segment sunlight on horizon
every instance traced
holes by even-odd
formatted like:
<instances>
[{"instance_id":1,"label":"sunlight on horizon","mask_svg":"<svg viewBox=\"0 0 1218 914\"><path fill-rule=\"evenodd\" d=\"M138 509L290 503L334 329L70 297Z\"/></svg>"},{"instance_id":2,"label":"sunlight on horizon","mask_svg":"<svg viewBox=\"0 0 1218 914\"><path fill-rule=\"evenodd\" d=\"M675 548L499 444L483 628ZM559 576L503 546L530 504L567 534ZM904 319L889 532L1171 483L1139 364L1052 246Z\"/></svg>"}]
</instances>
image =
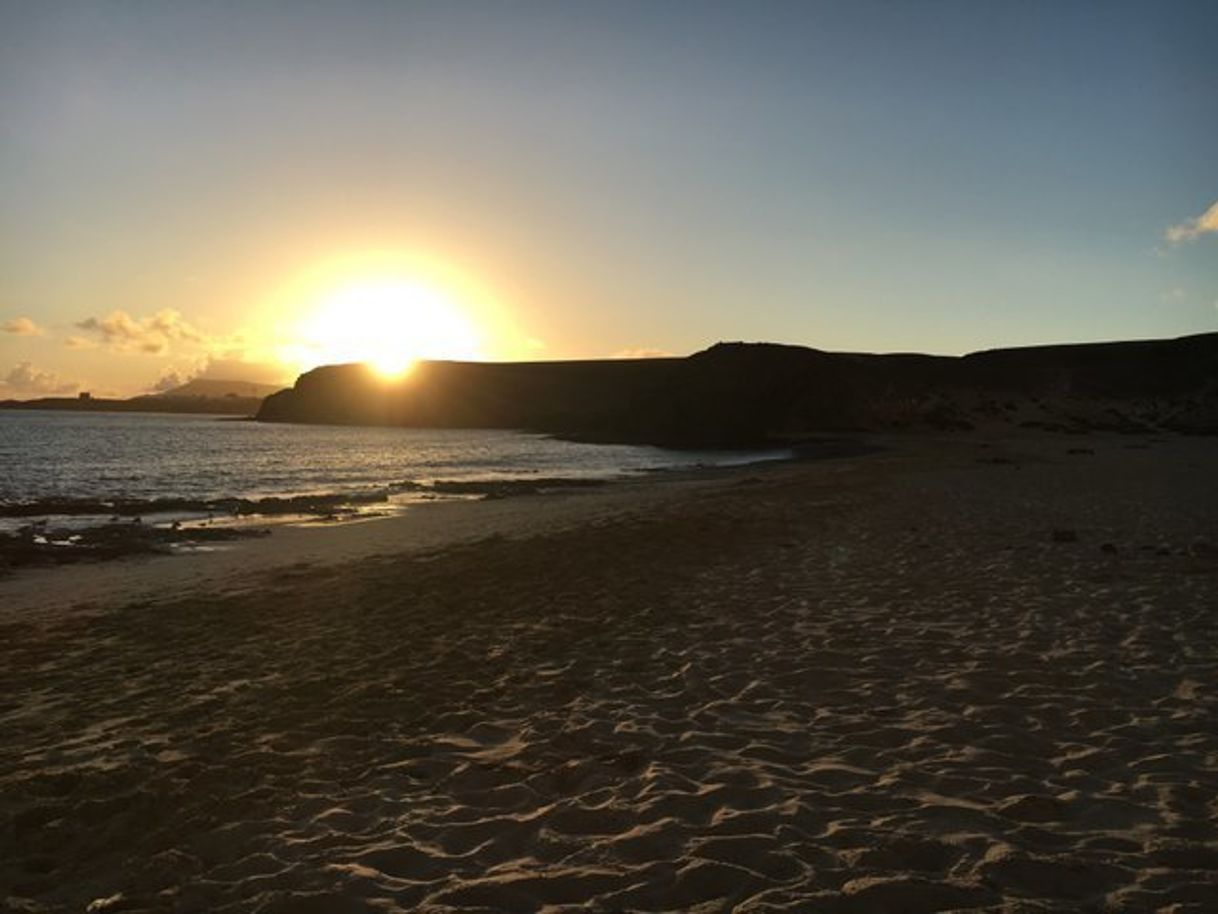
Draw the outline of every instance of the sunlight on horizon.
<instances>
[{"instance_id":1,"label":"sunlight on horizon","mask_svg":"<svg viewBox=\"0 0 1218 914\"><path fill-rule=\"evenodd\" d=\"M483 342L486 328L471 314L473 304L447 285L417 276L416 271L366 272L356 269L316 284L300 303L289 341L278 347L278 360L302 372L324 364L365 363L384 379L397 379L406 375L417 361L427 359L475 360L485 357Z\"/></svg>"}]
</instances>

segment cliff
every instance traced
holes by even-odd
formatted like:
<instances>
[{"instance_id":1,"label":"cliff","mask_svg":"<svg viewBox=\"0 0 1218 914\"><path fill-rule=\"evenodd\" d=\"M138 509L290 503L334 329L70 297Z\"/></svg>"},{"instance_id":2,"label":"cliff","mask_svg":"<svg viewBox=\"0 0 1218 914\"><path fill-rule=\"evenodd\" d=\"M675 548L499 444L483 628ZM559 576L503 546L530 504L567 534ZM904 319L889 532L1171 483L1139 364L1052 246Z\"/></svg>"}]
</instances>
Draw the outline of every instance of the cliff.
<instances>
[{"instance_id":1,"label":"cliff","mask_svg":"<svg viewBox=\"0 0 1218 914\"><path fill-rule=\"evenodd\" d=\"M952 429L1005 425L1071 430L1218 432L1218 333L1164 340L1068 345L985 351L958 357L830 353L803 347L768 344L722 343L686 358L522 363L421 362L403 379L388 383L360 365L324 366L300 376L294 387L266 398L256 418L263 421L446 427L519 428L584 440L649 443L672 446L719 447L794 440L827 431L917 428Z\"/></svg>"}]
</instances>

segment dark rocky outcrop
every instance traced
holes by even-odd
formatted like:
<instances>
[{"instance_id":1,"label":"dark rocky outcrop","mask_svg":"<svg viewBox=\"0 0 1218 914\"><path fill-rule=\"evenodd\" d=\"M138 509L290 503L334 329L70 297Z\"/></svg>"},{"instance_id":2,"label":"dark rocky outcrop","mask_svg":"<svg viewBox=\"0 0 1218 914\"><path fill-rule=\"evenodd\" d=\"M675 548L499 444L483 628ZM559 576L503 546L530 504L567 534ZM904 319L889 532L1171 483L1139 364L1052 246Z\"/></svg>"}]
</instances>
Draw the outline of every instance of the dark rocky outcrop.
<instances>
[{"instance_id":1,"label":"dark rocky outcrop","mask_svg":"<svg viewBox=\"0 0 1218 914\"><path fill-rule=\"evenodd\" d=\"M960 357L831 353L803 347L768 344L722 343L686 358L523 363L422 362L404 379L388 383L361 365L324 366L302 375L293 388L267 397L256 418L265 421L446 427L519 428L590 441L641 442L673 446L738 446L792 440L826 431L919 428L958 430L997 424L1059 430L1218 432L1218 333L1180 339L1035 347L980 352Z\"/></svg>"},{"instance_id":2,"label":"dark rocky outcrop","mask_svg":"<svg viewBox=\"0 0 1218 914\"><path fill-rule=\"evenodd\" d=\"M178 549L197 547L206 543L224 542L268 535L269 531L261 528L182 528L178 526L155 526L138 523L110 523L82 529L49 529L44 526L25 526L12 533L0 532L0 577L26 566L51 566L116 559L139 555L172 554Z\"/></svg>"}]
</instances>

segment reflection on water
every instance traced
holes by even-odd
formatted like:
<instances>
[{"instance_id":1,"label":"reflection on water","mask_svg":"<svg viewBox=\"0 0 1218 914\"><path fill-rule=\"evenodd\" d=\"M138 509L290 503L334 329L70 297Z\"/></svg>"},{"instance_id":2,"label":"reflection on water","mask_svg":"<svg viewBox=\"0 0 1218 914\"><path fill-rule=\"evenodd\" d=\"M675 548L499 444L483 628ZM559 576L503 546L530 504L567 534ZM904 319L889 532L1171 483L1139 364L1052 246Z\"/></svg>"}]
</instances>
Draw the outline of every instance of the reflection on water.
<instances>
[{"instance_id":1,"label":"reflection on water","mask_svg":"<svg viewBox=\"0 0 1218 914\"><path fill-rule=\"evenodd\" d=\"M512 431L378 428L286 425L224 420L209 416L0 411L0 502L12 504L65 499L122 499L126 500L252 498L324 493L349 494L401 485L406 490L440 481L461 482L550 478L601 479L655 469L729 464L787 457L788 452L681 452L652 447L571 443Z\"/></svg>"}]
</instances>

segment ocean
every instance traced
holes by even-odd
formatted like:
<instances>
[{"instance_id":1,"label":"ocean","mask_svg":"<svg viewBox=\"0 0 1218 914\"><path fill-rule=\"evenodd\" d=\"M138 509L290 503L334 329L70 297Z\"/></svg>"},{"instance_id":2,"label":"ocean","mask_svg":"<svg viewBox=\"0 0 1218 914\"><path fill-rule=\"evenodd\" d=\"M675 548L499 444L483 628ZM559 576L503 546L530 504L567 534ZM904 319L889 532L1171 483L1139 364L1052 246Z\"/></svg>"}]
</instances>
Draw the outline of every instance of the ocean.
<instances>
[{"instance_id":1,"label":"ocean","mask_svg":"<svg viewBox=\"0 0 1218 914\"><path fill-rule=\"evenodd\" d=\"M655 447L574 443L539 435L500 430L417 429L266 424L212 416L0 410L0 517L66 516L105 513L106 503L122 503L129 511L169 501L197 503L306 496L341 501L398 503L416 498L477 493L479 484L558 480L605 480L659 470L742 464L790 457L787 451L674 451Z\"/></svg>"}]
</instances>

